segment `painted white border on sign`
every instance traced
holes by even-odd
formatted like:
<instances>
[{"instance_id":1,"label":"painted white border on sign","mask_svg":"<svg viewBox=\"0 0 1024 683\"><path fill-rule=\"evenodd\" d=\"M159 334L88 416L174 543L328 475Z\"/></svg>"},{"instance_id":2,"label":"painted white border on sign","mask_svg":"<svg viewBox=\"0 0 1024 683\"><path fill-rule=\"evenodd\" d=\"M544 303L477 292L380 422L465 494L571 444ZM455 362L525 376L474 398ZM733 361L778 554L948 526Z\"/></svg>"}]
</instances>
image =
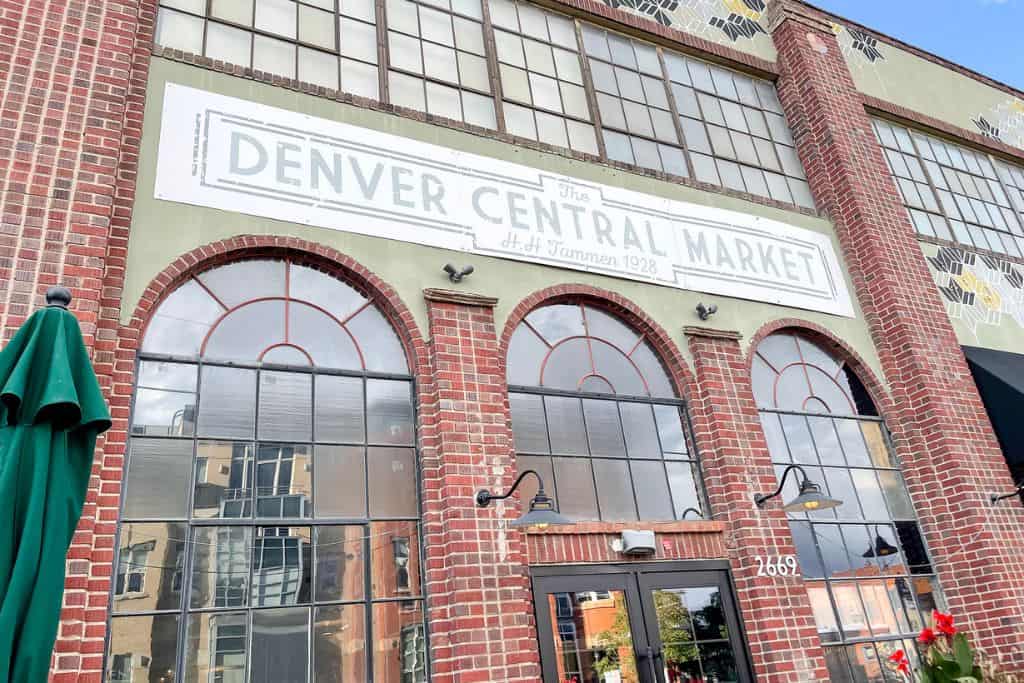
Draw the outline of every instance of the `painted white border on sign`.
<instances>
[{"instance_id":1,"label":"painted white border on sign","mask_svg":"<svg viewBox=\"0 0 1024 683\"><path fill-rule=\"evenodd\" d=\"M586 182L525 166L169 83L164 97L155 188L155 198L379 237L650 282L678 288L784 305L851 317L855 314L830 237L775 220Z\"/></svg>"}]
</instances>

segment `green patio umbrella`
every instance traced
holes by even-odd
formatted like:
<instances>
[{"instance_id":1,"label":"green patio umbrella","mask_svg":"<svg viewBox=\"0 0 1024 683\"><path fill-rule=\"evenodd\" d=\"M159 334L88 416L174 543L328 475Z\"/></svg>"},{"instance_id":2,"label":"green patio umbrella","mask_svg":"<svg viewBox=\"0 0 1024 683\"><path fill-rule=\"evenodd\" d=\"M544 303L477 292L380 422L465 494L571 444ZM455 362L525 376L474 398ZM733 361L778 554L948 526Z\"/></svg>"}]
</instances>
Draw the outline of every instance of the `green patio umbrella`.
<instances>
[{"instance_id":1,"label":"green patio umbrella","mask_svg":"<svg viewBox=\"0 0 1024 683\"><path fill-rule=\"evenodd\" d=\"M45 683L58 624L64 584L65 558L84 503L97 435L111 426L110 416L87 353L76 318L66 308L72 296L66 288L54 287L47 292L47 307L34 313L0 353L0 683Z\"/></svg>"}]
</instances>

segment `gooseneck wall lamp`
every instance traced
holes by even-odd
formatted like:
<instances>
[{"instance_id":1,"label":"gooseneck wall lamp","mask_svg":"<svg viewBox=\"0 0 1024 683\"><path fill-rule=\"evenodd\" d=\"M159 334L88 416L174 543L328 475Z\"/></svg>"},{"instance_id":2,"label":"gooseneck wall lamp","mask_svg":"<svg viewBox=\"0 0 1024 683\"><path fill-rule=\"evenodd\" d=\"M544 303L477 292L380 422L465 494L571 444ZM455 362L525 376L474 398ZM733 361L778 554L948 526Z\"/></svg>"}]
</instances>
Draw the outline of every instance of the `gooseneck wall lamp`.
<instances>
[{"instance_id":1,"label":"gooseneck wall lamp","mask_svg":"<svg viewBox=\"0 0 1024 683\"><path fill-rule=\"evenodd\" d=\"M829 509L843 505L841 500L829 497L823 494L819 485L811 481L801 466L797 465L790 465L784 471L777 489L771 494L757 494L754 499L757 506L762 507L766 501L778 496L782 491L788 476L792 470L797 470L802 477L799 487L799 495L788 503L784 504L783 509L787 512L800 512Z\"/></svg>"},{"instance_id":2,"label":"gooseneck wall lamp","mask_svg":"<svg viewBox=\"0 0 1024 683\"><path fill-rule=\"evenodd\" d=\"M990 495L990 500L993 505L997 504L999 501L1016 496L1020 497L1023 505L1024 503L1024 480L1023 480L1017 484L1014 491L1004 494L996 494L994 493Z\"/></svg>"},{"instance_id":3,"label":"gooseneck wall lamp","mask_svg":"<svg viewBox=\"0 0 1024 683\"><path fill-rule=\"evenodd\" d=\"M526 513L510 523L511 527L523 527L532 526L542 528L552 525L558 525L573 524L571 520L559 514L555 509L554 500L545 493L543 481L537 472L533 470L525 470L519 476L508 491L503 494L495 494L486 489L478 491L475 498L478 507L487 507L492 500L502 500L511 496L516 490L527 475L532 475L537 478L538 488L535 494L529 502L529 508Z\"/></svg>"}]
</instances>

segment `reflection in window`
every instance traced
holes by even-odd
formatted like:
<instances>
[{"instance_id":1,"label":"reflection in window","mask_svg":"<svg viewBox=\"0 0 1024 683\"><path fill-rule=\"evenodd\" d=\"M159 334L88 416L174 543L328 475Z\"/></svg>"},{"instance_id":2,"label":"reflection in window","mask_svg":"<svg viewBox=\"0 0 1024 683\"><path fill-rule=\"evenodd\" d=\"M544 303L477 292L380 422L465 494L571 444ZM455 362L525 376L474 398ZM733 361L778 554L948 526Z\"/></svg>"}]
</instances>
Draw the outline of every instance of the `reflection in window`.
<instances>
[{"instance_id":1,"label":"reflection in window","mask_svg":"<svg viewBox=\"0 0 1024 683\"><path fill-rule=\"evenodd\" d=\"M943 604L941 594L902 476L888 443L888 435L867 392L851 369L822 347L793 333L779 332L762 340L752 362L753 387L777 476L787 465L796 463L843 504L835 509L806 513L790 513L790 524L821 640L825 645L832 681L882 680L885 657L877 656L905 646L930 617L932 609ZM786 500L796 497L796 484L791 477L782 496Z\"/></svg>"},{"instance_id":2,"label":"reflection in window","mask_svg":"<svg viewBox=\"0 0 1024 683\"><path fill-rule=\"evenodd\" d=\"M553 633L557 635L554 643L559 681L585 681L612 680L624 683L638 683L639 679L625 594L621 590L598 593L590 592L549 593L548 597Z\"/></svg>"},{"instance_id":3,"label":"reflection in window","mask_svg":"<svg viewBox=\"0 0 1024 683\"><path fill-rule=\"evenodd\" d=\"M1019 258L1024 256L1024 167L1002 161L983 153L881 120L877 118L874 123L875 132L882 147L892 175L918 234L957 242L963 245L996 252Z\"/></svg>"},{"instance_id":4,"label":"reflection in window","mask_svg":"<svg viewBox=\"0 0 1024 683\"><path fill-rule=\"evenodd\" d=\"M511 336L507 365L513 433L519 470L534 469L540 474L563 514L572 519L634 520L643 519L680 519L687 508L705 509L698 491L697 461L685 438L683 403L677 399L668 375L646 338L617 319L595 308L576 304L555 304L531 311ZM533 492L526 481L522 498L527 501Z\"/></svg>"},{"instance_id":5,"label":"reflection in window","mask_svg":"<svg viewBox=\"0 0 1024 683\"><path fill-rule=\"evenodd\" d=\"M366 639L396 643L395 656L375 659L375 679L422 680L425 662L422 607L415 437L411 382L400 340L380 312L358 291L311 268L282 261L255 260L235 263L201 273L170 294L157 311L143 341L124 484L125 506L119 528L108 680L221 681L305 681L312 670L318 681L365 680L372 654ZM251 297L279 305L250 320ZM408 631L398 655L398 634L383 633L400 622ZM384 614L388 624L368 623L371 612Z\"/></svg>"},{"instance_id":6,"label":"reflection in window","mask_svg":"<svg viewBox=\"0 0 1024 683\"><path fill-rule=\"evenodd\" d=\"M658 631L663 647L664 662L671 681L738 681L737 667L728 629L720 590L715 585L682 589L660 589L651 591L657 620Z\"/></svg>"}]
</instances>

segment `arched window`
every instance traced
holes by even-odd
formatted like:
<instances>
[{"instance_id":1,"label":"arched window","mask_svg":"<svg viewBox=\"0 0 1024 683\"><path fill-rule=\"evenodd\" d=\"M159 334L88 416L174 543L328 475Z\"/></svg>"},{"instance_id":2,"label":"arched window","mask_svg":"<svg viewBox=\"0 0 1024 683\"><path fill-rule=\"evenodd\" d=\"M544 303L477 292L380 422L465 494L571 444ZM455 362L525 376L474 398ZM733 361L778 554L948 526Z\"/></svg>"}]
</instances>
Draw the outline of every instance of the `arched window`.
<instances>
[{"instance_id":1,"label":"arched window","mask_svg":"<svg viewBox=\"0 0 1024 683\"><path fill-rule=\"evenodd\" d=\"M334 671L342 680L425 680L418 489L412 383L402 343L380 311L358 290L313 268L286 260L245 260L205 271L185 281L159 305L142 339L124 477L108 663L110 680L221 681L307 681L313 670Z\"/></svg>"},{"instance_id":2,"label":"arched window","mask_svg":"<svg viewBox=\"0 0 1024 683\"><path fill-rule=\"evenodd\" d=\"M644 336L605 312L580 304L547 305L530 313L514 332L509 345L507 367L513 430L519 470L536 469L555 498L562 514L577 520L668 520L681 518L688 508L704 510L698 491L697 460L685 434L683 407L662 364ZM524 491L523 500L528 500L533 491Z\"/></svg>"},{"instance_id":3,"label":"arched window","mask_svg":"<svg viewBox=\"0 0 1024 683\"><path fill-rule=\"evenodd\" d=\"M818 345L789 331L767 336L758 346L752 364L753 389L778 477L788 464L801 464L810 478L844 503L835 509L806 513L790 513L790 524L833 681L880 680L879 666L895 648L914 653L913 637L928 619L933 608L943 606L940 590L887 432L865 388L849 366ZM787 501L797 495L796 478L791 476L781 497Z\"/></svg>"}]
</instances>

